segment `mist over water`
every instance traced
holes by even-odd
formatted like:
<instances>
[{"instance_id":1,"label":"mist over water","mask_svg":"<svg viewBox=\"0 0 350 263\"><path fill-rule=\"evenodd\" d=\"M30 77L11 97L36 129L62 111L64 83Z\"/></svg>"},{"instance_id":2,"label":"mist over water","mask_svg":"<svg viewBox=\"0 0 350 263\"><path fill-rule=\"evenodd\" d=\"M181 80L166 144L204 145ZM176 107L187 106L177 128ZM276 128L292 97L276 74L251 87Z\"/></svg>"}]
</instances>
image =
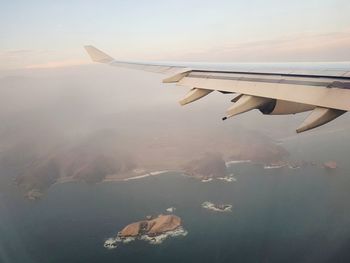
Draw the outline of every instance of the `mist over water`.
<instances>
[{"instance_id":1,"label":"mist over water","mask_svg":"<svg viewBox=\"0 0 350 263\"><path fill-rule=\"evenodd\" d=\"M187 91L183 87L160 85L161 76L141 72L136 79L134 72L105 67L86 66L66 69L0 72L0 259L4 262L96 262L113 261L194 262L349 262L348 252L350 213L349 207L350 183L348 158L349 122L346 114L330 124L315 131L299 135L294 135L294 131L306 114L292 116L264 116L257 112L252 112L225 122L221 122L221 117L230 104L231 95L213 94L191 105L180 107L176 101ZM164 158L163 165L173 164L173 159L186 155L195 158L215 148L215 152L226 151L228 142L248 142L254 140L261 142L261 138L279 144L288 151L290 160L316 162L318 165L295 169L278 169L264 170L261 165L247 164L234 165L230 169L236 176L238 182L230 183L215 182L203 183L174 172L165 175L124 182L94 183L76 182L50 185L41 200L31 201L24 198L23 190L15 186L14 179L23 176L47 176L43 165L54 159L65 173L101 156L106 157L91 171L100 172L117 167L121 172L126 159L139 165L142 155L149 155L155 144L160 150L142 160L143 164L155 165L162 154L172 158ZM172 206L177 207L176 214L182 218L184 226L189 233L186 237L167 240L158 246L137 242L109 251L103 247L104 239L114 235L128 223L142 219L147 215L157 215ZM218 214L203 210L200 205L205 201L234 204L232 213ZM335 160L339 168L331 173L320 166L324 161ZM170 146L177 145L176 152ZM101 164L102 169L93 170Z\"/></svg>"}]
</instances>

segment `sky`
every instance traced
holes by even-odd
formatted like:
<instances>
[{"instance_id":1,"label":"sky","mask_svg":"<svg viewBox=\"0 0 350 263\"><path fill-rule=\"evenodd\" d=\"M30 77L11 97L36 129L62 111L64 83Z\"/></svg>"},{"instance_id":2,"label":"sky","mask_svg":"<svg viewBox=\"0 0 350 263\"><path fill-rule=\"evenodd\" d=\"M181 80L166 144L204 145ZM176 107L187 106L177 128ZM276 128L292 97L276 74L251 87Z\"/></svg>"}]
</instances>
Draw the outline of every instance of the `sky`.
<instances>
[{"instance_id":1,"label":"sky","mask_svg":"<svg viewBox=\"0 0 350 263\"><path fill-rule=\"evenodd\" d=\"M0 1L0 69L35 68L52 68L91 63L81 46L88 44L94 45L115 57L122 59L226 62L323 61L350 61L350 0L312 0L304 1L266 0L206 1L162 0L144 1L128 0L100 1L80 0L70 1L64 0L56 1L38 0L32 1L20 0Z\"/></svg>"}]
</instances>

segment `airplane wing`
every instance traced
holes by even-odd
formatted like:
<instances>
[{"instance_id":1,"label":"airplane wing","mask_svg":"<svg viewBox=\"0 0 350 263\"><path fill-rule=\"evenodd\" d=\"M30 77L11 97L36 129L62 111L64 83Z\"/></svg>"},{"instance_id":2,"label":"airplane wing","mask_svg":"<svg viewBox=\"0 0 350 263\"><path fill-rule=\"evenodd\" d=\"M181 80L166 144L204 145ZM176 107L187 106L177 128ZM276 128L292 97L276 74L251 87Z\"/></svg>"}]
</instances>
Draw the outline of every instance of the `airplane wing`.
<instances>
[{"instance_id":1,"label":"airplane wing","mask_svg":"<svg viewBox=\"0 0 350 263\"><path fill-rule=\"evenodd\" d=\"M308 111L312 112L296 130L298 133L318 127L331 121L350 110L350 67L331 66L327 68L308 64L302 68L289 68L285 65L277 65L273 66L252 64L236 64L230 67L216 64L203 65L192 63L171 63L127 61L118 61L93 46L84 46L93 61L116 66L148 71L158 73L167 74L167 78L163 79L163 83L174 83L178 85L190 87L190 91L179 103L183 105L193 102L215 91L239 94L232 100L233 104L227 111L225 119L257 108L264 114L276 115L293 114Z\"/></svg>"}]
</instances>

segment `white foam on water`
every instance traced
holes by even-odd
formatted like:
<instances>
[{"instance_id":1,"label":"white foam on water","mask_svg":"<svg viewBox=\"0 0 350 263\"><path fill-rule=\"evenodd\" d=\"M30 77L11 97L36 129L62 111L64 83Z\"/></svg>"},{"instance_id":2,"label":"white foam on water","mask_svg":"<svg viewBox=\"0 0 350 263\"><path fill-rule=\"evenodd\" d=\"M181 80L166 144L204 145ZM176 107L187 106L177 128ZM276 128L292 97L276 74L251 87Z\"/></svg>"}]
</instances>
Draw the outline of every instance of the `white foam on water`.
<instances>
[{"instance_id":1,"label":"white foam on water","mask_svg":"<svg viewBox=\"0 0 350 263\"><path fill-rule=\"evenodd\" d=\"M153 237L151 237L147 235L142 235L140 239L146 241L151 244L156 245L158 245L162 243L169 237L174 237L185 236L189 233L182 227L179 227L174 230L166 232Z\"/></svg>"},{"instance_id":2,"label":"white foam on water","mask_svg":"<svg viewBox=\"0 0 350 263\"><path fill-rule=\"evenodd\" d=\"M180 226L174 230L165 232L155 236L150 236L146 234L138 237L131 237L121 238L118 236L115 238L109 238L105 241L104 246L105 248L109 249L113 249L119 246L119 244L124 243L122 244L127 244L136 240L137 239L142 240L154 245L158 245L162 243L169 237L173 237L186 236L188 233L184 228Z\"/></svg>"},{"instance_id":3,"label":"white foam on water","mask_svg":"<svg viewBox=\"0 0 350 263\"><path fill-rule=\"evenodd\" d=\"M227 167L234 164L249 163L253 162L250 160L232 160L230 161L229 161L225 163Z\"/></svg>"},{"instance_id":4,"label":"white foam on water","mask_svg":"<svg viewBox=\"0 0 350 263\"><path fill-rule=\"evenodd\" d=\"M212 178L208 178L206 179L202 179L201 182L206 183L206 182L210 182L214 179Z\"/></svg>"},{"instance_id":5,"label":"white foam on water","mask_svg":"<svg viewBox=\"0 0 350 263\"><path fill-rule=\"evenodd\" d=\"M266 165L265 164L264 169L279 169L285 167L285 165Z\"/></svg>"},{"instance_id":6,"label":"white foam on water","mask_svg":"<svg viewBox=\"0 0 350 263\"><path fill-rule=\"evenodd\" d=\"M105 248L109 249L113 249L117 248L119 241L118 243L117 239L113 238L109 238L105 241L104 246Z\"/></svg>"},{"instance_id":7,"label":"white foam on water","mask_svg":"<svg viewBox=\"0 0 350 263\"><path fill-rule=\"evenodd\" d=\"M123 181L135 180L145 178L147 177L159 175L169 172L168 170L163 170L165 171L158 171L152 172L142 175L132 177L128 178L125 178Z\"/></svg>"},{"instance_id":8,"label":"white foam on water","mask_svg":"<svg viewBox=\"0 0 350 263\"><path fill-rule=\"evenodd\" d=\"M166 209L167 212L172 213L177 209L174 207L170 207Z\"/></svg>"},{"instance_id":9,"label":"white foam on water","mask_svg":"<svg viewBox=\"0 0 350 263\"><path fill-rule=\"evenodd\" d=\"M232 175L229 176L221 177L216 178L219 180L227 182L235 182L238 180Z\"/></svg>"}]
</instances>

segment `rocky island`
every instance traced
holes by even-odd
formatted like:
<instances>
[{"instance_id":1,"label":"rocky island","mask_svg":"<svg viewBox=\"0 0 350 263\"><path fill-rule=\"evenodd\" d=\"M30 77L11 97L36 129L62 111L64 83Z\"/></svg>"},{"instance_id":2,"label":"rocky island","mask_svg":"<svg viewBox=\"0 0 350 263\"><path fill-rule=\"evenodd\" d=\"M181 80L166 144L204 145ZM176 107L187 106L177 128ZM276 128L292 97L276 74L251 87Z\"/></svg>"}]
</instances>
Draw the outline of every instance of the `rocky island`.
<instances>
[{"instance_id":1,"label":"rocky island","mask_svg":"<svg viewBox=\"0 0 350 263\"><path fill-rule=\"evenodd\" d=\"M230 204L215 204L208 201L204 202L203 202L201 206L205 209L210 210L217 212L232 212L232 205Z\"/></svg>"},{"instance_id":2,"label":"rocky island","mask_svg":"<svg viewBox=\"0 0 350 263\"><path fill-rule=\"evenodd\" d=\"M128 243L137 239L146 241L152 244L159 244L169 237L182 236L186 236L187 232L181 225L182 221L180 217L171 214L169 215L162 215L162 214L157 217L144 220L132 223L126 226L119 232L115 238L110 238L105 241L104 246L109 249L115 248L121 243Z\"/></svg>"}]
</instances>

